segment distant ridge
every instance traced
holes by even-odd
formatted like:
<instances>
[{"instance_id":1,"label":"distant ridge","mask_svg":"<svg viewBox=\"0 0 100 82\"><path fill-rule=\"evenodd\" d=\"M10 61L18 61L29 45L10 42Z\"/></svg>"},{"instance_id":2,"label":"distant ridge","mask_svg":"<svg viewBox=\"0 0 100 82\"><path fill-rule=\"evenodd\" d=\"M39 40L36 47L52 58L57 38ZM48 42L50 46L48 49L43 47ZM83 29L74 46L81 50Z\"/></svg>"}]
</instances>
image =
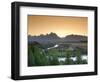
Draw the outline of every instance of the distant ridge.
<instances>
[{"instance_id":1,"label":"distant ridge","mask_svg":"<svg viewBox=\"0 0 100 82\"><path fill-rule=\"evenodd\" d=\"M80 41L87 41L87 36L80 35L76 35L70 34L72 35L68 35L64 38L68 41L77 41L75 42Z\"/></svg>"},{"instance_id":2,"label":"distant ridge","mask_svg":"<svg viewBox=\"0 0 100 82\"><path fill-rule=\"evenodd\" d=\"M70 34L72 35L66 35L65 37L61 38L55 33L51 32L52 33L46 34L47 35L42 34L38 36L34 36L28 35L28 42L30 43L35 41L41 43L55 42L76 42L87 41L87 36L79 35Z\"/></svg>"}]
</instances>

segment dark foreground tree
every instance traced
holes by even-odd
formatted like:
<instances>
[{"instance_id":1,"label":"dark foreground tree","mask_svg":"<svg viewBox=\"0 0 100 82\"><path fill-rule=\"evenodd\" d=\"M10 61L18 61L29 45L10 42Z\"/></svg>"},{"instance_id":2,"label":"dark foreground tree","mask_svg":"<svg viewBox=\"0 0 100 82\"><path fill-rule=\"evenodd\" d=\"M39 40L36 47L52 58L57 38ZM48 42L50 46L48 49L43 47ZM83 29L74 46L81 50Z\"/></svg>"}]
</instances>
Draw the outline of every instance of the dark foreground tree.
<instances>
[{"instance_id":1,"label":"dark foreground tree","mask_svg":"<svg viewBox=\"0 0 100 82\"><path fill-rule=\"evenodd\" d=\"M82 60L82 64L87 64L87 60Z\"/></svg>"},{"instance_id":2,"label":"dark foreground tree","mask_svg":"<svg viewBox=\"0 0 100 82\"><path fill-rule=\"evenodd\" d=\"M49 59L50 65L59 65L60 64L57 57L55 56L51 56L53 57Z\"/></svg>"},{"instance_id":3,"label":"dark foreground tree","mask_svg":"<svg viewBox=\"0 0 100 82\"><path fill-rule=\"evenodd\" d=\"M50 64L49 63L49 62L45 54L46 53L43 53L42 49L37 45L33 45L35 46L29 46L28 51L28 66L42 66Z\"/></svg>"},{"instance_id":4,"label":"dark foreground tree","mask_svg":"<svg viewBox=\"0 0 100 82\"><path fill-rule=\"evenodd\" d=\"M35 64L35 59L31 49L30 47L28 50L28 66L34 66Z\"/></svg>"},{"instance_id":5,"label":"dark foreground tree","mask_svg":"<svg viewBox=\"0 0 100 82\"><path fill-rule=\"evenodd\" d=\"M78 48L75 52L75 54L77 58L76 64L82 64L81 52Z\"/></svg>"},{"instance_id":6,"label":"dark foreground tree","mask_svg":"<svg viewBox=\"0 0 100 82\"><path fill-rule=\"evenodd\" d=\"M72 59L71 58L73 54L73 52L69 50L67 50L66 53L66 57L65 64L69 65L74 63Z\"/></svg>"}]
</instances>

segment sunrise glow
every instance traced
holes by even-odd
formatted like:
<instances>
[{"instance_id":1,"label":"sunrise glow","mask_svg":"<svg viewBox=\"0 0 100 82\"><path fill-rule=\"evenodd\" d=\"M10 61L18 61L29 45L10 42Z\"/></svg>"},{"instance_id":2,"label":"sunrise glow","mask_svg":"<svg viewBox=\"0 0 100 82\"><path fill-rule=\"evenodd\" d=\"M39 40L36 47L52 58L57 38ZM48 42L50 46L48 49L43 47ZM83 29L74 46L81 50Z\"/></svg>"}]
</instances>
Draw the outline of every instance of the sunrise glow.
<instances>
[{"instance_id":1,"label":"sunrise glow","mask_svg":"<svg viewBox=\"0 0 100 82\"><path fill-rule=\"evenodd\" d=\"M50 34L48 33L52 32L56 33L58 36L62 37L65 37L66 35L75 34L79 35L83 35L87 36L88 28L88 18L86 17L78 17L64 16L46 16L38 15L40 16L36 15L29 15L28 18L28 35L32 35L32 36L36 35L45 34Z\"/></svg>"}]
</instances>

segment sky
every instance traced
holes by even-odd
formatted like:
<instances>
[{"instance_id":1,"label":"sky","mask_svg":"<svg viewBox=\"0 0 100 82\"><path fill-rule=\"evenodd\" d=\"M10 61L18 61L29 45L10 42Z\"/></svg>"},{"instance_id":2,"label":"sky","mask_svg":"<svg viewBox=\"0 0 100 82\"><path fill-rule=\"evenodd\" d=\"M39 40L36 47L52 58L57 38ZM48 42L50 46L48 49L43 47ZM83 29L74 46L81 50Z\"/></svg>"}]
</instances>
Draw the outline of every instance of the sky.
<instances>
[{"instance_id":1,"label":"sky","mask_svg":"<svg viewBox=\"0 0 100 82\"><path fill-rule=\"evenodd\" d=\"M59 37L65 37L66 35L75 34L79 35L83 35L87 36L88 28L88 17L79 17L63 16L53 16L37 15L28 15L28 35L37 36L41 34L48 34L52 32L56 33Z\"/></svg>"}]
</instances>

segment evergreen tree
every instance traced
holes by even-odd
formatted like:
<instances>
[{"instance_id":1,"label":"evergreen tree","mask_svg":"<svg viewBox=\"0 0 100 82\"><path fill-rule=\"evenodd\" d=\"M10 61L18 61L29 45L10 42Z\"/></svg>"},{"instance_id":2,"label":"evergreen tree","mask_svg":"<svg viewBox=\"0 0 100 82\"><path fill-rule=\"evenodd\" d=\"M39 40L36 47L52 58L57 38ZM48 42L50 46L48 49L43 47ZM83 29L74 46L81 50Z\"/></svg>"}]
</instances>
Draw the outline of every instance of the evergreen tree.
<instances>
[{"instance_id":1,"label":"evergreen tree","mask_svg":"<svg viewBox=\"0 0 100 82\"><path fill-rule=\"evenodd\" d=\"M35 59L31 48L28 48L28 66L34 66L35 64Z\"/></svg>"},{"instance_id":2,"label":"evergreen tree","mask_svg":"<svg viewBox=\"0 0 100 82\"><path fill-rule=\"evenodd\" d=\"M53 58L49 59L50 63L50 65L59 65L60 64L57 57L56 56L52 56L52 57Z\"/></svg>"},{"instance_id":3,"label":"evergreen tree","mask_svg":"<svg viewBox=\"0 0 100 82\"><path fill-rule=\"evenodd\" d=\"M82 64L87 64L87 60L82 60Z\"/></svg>"},{"instance_id":4,"label":"evergreen tree","mask_svg":"<svg viewBox=\"0 0 100 82\"><path fill-rule=\"evenodd\" d=\"M42 66L50 64L49 63L49 62L47 58L45 53L43 53L42 48L40 46L36 45L32 46L29 46L28 49L28 65L31 66Z\"/></svg>"},{"instance_id":5,"label":"evergreen tree","mask_svg":"<svg viewBox=\"0 0 100 82\"><path fill-rule=\"evenodd\" d=\"M77 59L76 63L79 64L81 64L82 63L81 54L80 50L76 49L78 50L75 51Z\"/></svg>"},{"instance_id":6,"label":"evergreen tree","mask_svg":"<svg viewBox=\"0 0 100 82\"><path fill-rule=\"evenodd\" d=\"M69 65L72 64L73 64L73 60L71 58L73 54L73 52L69 50L67 50L66 53L66 57L65 64Z\"/></svg>"}]
</instances>

